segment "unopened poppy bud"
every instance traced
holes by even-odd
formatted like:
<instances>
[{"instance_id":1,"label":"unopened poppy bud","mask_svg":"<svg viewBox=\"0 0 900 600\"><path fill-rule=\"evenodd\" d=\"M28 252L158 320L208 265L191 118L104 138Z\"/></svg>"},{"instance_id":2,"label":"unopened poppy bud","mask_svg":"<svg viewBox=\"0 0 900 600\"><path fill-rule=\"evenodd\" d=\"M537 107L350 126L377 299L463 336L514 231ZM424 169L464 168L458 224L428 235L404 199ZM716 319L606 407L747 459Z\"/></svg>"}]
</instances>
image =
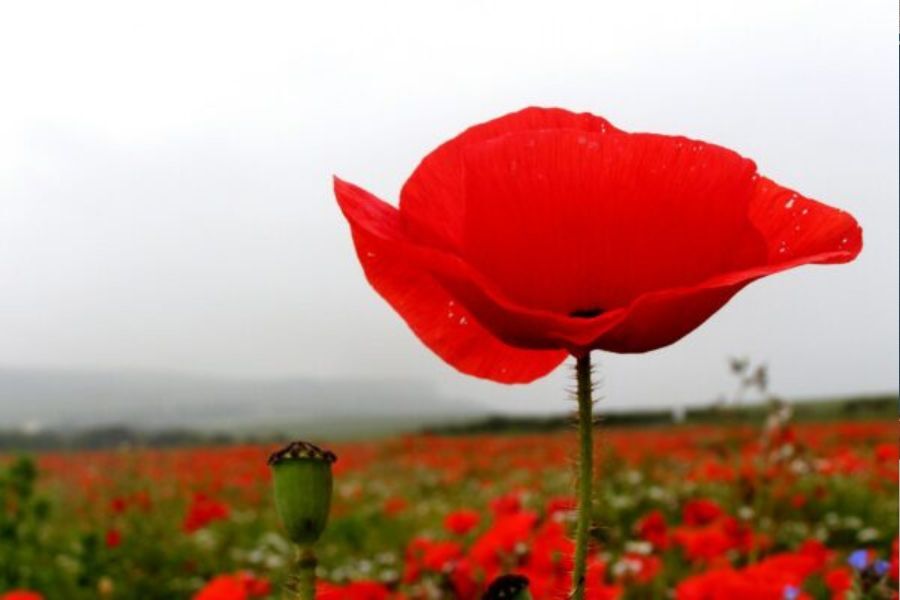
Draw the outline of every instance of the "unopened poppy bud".
<instances>
[{"instance_id":1,"label":"unopened poppy bud","mask_svg":"<svg viewBox=\"0 0 900 600\"><path fill-rule=\"evenodd\" d=\"M269 456L268 463L273 469L273 479L276 508L290 539L300 546L310 545L318 540L325 528L330 510L333 483L331 466L336 460L335 453L306 442L296 441Z\"/></svg>"},{"instance_id":2,"label":"unopened poppy bud","mask_svg":"<svg viewBox=\"0 0 900 600\"><path fill-rule=\"evenodd\" d=\"M524 576L513 574L506 574L498 577L492 581L481 600L533 600L529 590L529 580Z\"/></svg>"}]
</instances>

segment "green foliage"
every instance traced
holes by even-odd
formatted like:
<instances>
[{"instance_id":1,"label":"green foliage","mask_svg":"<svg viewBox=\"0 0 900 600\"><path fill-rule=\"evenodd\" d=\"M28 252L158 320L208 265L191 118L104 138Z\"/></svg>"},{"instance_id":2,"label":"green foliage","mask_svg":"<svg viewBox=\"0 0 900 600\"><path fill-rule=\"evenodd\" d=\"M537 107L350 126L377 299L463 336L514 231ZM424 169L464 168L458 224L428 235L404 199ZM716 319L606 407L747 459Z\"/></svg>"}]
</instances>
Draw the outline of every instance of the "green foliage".
<instances>
[{"instance_id":1,"label":"green foliage","mask_svg":"<svg viewBox=\"0 0 900 600\"><path fill-rule=\"evenodd\" d=\"M25 456L14 460L0 471L0 589L37 584L47 578L47 573L38 566L43 562L40 548L48 535L47 526L50 515L50 503L35 493L37 470L34 462Z\"/></svg>"}]
</instances>

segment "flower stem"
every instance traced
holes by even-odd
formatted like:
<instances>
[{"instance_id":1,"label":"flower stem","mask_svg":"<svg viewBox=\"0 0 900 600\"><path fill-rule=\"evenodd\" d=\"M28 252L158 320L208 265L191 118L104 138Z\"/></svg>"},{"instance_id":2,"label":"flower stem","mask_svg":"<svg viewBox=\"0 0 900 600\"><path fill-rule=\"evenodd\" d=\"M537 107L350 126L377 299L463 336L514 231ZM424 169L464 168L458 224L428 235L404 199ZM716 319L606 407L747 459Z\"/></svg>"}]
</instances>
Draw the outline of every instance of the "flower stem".
<instances>
[{"instance_id":1,"label":"flower stem","mask_svg":"<svg viewBox=\"0 0 900 600\"><path fill-rule=\"evenodd\" d=\"M585 592L585 582L587 551L591 526L593 470L593 425L592 370L589 352L577 358L576 367L579 440L580 444L578 462L578 499L574 565L572 577L572 591L569 597L575 600L583 600Z\"/></svg>"},{"instance_id":2,"label":"flower stem","mask_svg":"<svg viewBox=\"0 0 900 600\"><path fill-rule=\"evenodd\" d=\"M297 555L285 589L284 600L315 600L316 593L315 572L317 561L313 546L298 546Z\"/></svg>"}]
</instances>

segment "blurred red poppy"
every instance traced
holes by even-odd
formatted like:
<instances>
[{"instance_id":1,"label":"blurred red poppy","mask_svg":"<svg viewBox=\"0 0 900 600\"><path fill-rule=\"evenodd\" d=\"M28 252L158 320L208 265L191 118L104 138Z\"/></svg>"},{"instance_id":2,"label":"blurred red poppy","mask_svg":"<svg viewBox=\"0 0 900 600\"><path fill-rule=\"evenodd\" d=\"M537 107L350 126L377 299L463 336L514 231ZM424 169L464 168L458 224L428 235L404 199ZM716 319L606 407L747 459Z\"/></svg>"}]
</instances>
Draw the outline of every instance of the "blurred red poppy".
<instances>
[{"instance_id":1,"label":"blurred red poppy","mask_svg":"<svg viewBox=\"0 0 900 600\"><path fill-rule=\"evenodd\" d=\"M444 528L448 531L457 535L464 535L477 526L480 521L480 514L473 510L457 510L447 515L444 520Z\"/></svg>"},{"instance_id":2,"label":"blurred red poppy","mask_svg":"<svg viewBox=\"0 0 900 600\"><path fill-rule=\"evenodd\" d=\"M638 522L636 527L638 536L641 539L652 543L656 549L664 550L669 547L668 527L664 516L660 510L653 510L646 515Z\"/></svg>"},{"instance_id":3,"label":"blurred red poppy","mask_svg":"<svg viewBox=\"0 0 900 600\"><path fill-rule=\"evenodd\" d=\"M695 526L706 525L716 520L723 515L723 511L719 504L712 500L703 498L688 501L683 508L683 520L686 525Z\"/></svg>"},{"instance_id":4,"label":"blurred red poppy","mask_svg":"<svg viewBox=\"0 0 900 600\"><path fill-rule=\"evenodd\" d=\"M316 597L320 600L387 600L394 597L391 593L383 584L373 581L357 581L341 586L331 584L324 582L317 583L317 590Z\"/></svg>"},{"instance_id":5,"label":"blurred red poppy","mask_svg":"<svg viewBox=\"0 0 900 600\"><path fill-rule=\"evenodd\" d=\"M578 356L594 348L627 353L648 351L671 344L698 327L747 284L761 277L804 264L848 262L862 250L861 230L851 215L804 197L757 174L755 163L726 148L681 137L620 131L603 118L556 109L530 108L472 127L426 156L402 189L398 210L353 184L335 178L335 194L351 228L358 256L368 279L426 345L461 372L506 383L527 382L551 372L569 353Z\"/></svg>"},{"instance_id":6,"label":"blurred red poppy","mask_svg":"<svg viewBox=\"0 0 900 600\"><path fill-rule=\"evenodd\" d=\"M120 531L116 529L108 529L105 535L105 543L107 547L111 549L116 548L120 546L122 541L122 535Z\"/></svg>"},{"instance_id":7,"label":"blurred red poppy","mask_svg":"<svg viewBox=\"0 0 900 600\"><path fill-rule=\"evenodd\" d=\"M193 600L248 600L268 596L273 588L267 579L259 578L248 572L239 573L219 575L207 583L198 593L194 595Z\"/></svg>"},{"instance_id":8,"label":"blurred red poppy","mask_svg":"<svg viewBox=\"0 0 900 600\"><path fill-rule=\"evenodd\" d=\"M227 519L230 513L229 506L202 493L195 493L189 506L182 525L183 529L188 533L192 533L202 528L215 521Z\"/></svg>"},{"instance_id":9,"label":"blurred red poppy","mask_svg":"<svg viewBox=\"0 0 900 600\"><path fill-rule=\"evenodd\" d=\"M404 512L408 506L408 501L404 498L400 496L389 497L384 503L383 508L386 515L391 516L395 516Z\"/></svg>"},{"instance_id":10,"label":"blurred red poppy","mask_svg":"<svg viewBox=\"0 0 900 600\"><path fill-rule=\"evenodd\" d=\"M0 600L43 600L43 596L35 592L27 590L12 590L0 595Z\"/></svg>"}]
</instances>

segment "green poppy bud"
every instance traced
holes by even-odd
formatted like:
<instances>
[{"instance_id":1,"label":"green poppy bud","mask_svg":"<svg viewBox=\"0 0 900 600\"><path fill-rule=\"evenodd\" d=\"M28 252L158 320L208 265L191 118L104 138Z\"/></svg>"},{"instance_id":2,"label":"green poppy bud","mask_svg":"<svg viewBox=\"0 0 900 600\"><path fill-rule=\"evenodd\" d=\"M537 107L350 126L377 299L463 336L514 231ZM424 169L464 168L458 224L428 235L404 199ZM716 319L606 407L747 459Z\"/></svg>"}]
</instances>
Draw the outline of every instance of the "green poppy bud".
<instances>
[{"instance_id":1,"label":"green poppy bud","mask_svg":"<svg viewBox=\"0 0 900 600\"><path fill-rule=\"evenodd\" d=\"M316 542L325 528L330 510L333 483L331 466L336 460L335 454L307 442L295 441L270 456L268 462L273 471L273 479L276 508L290 539L299 546L307 546Z\"/></svg>"},{"instance_id":2,"label":"green poppy bud","mask_svg":"<svg viewBox=\"0 0 900 600\"><path fill-rule=\"evenodd\" d=\"M482 596L482 600L533 600L529 590L529 580L524 576L513 574L506 574L498 577L492 581L484 595Z\"/></svg>"}]
</instances>

